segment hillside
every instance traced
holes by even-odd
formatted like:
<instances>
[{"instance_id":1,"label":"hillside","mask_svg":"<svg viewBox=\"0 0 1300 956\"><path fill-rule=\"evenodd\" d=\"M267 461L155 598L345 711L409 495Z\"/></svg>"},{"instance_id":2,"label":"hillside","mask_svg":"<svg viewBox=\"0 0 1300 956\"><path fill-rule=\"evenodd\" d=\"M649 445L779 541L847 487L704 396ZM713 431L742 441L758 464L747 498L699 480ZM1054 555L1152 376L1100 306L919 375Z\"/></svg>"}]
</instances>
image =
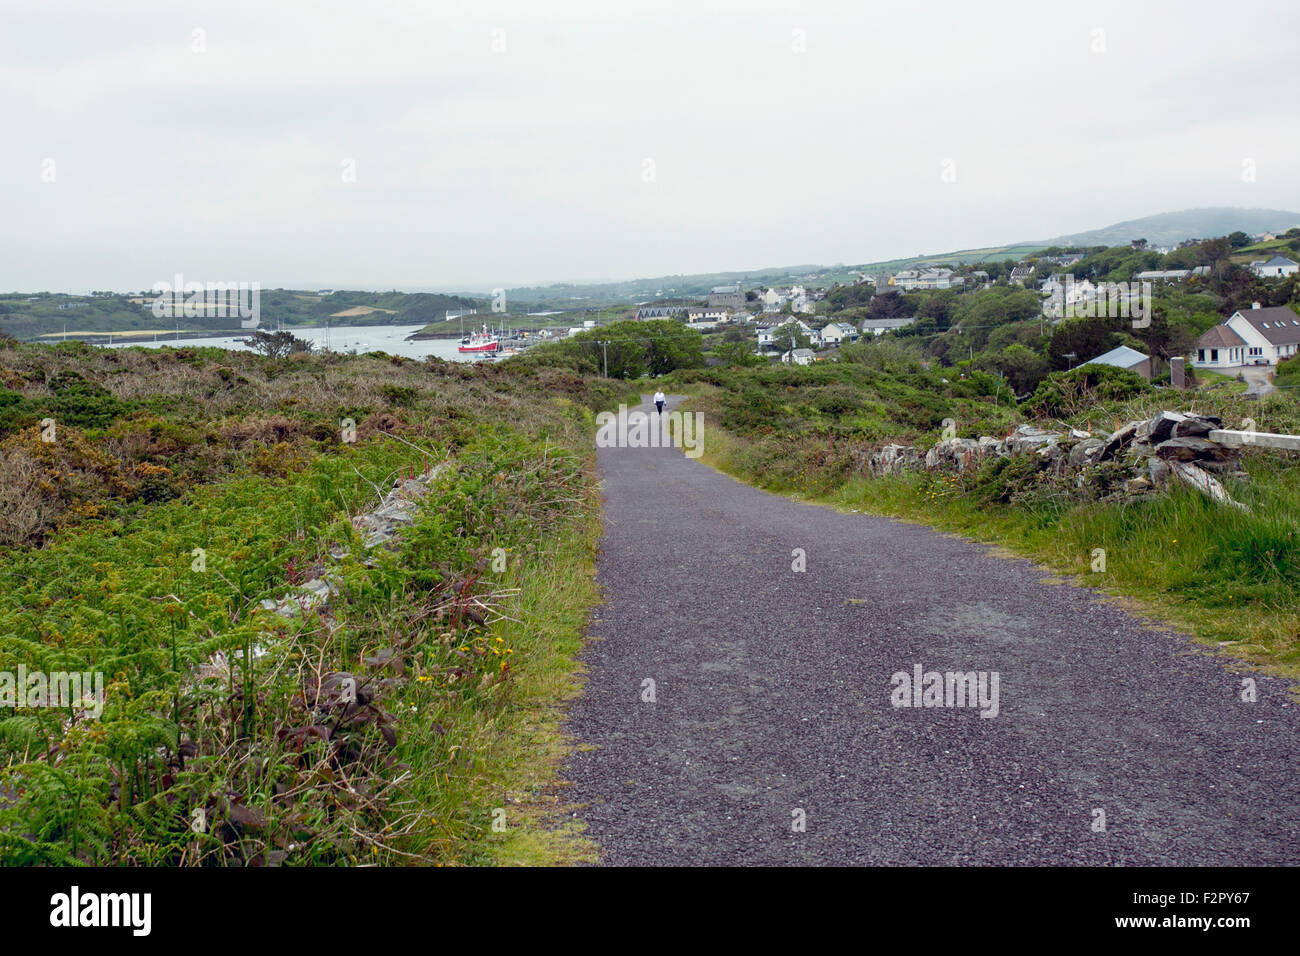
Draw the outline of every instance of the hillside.
<instances>
[{"instance_id":1,"label":"hillside","mask_svg":"<svg viewBox=\"0 0 1300 956\"><path fill-rule=\"evenodd\" d=\"M0 293L0 332L22 340L33 340L66 332L73 338L84 334L162 331L215 332L239 329L237 318L158 318L151 312L152 293L124 293L98 292L87 296L43 292L34 294ZM260 316L263 326L322 326L418 325L444 319L446 311L474 307L474 299L440 294L391 292L337 291L325 295L297 290L263 289L260 294Z\"/></svg>"},{"instance_id":2,"label":"hillside","mask_svg":"<svg viewBox=\"0 0 1300 956\"><path fill-rule=\"evenodd\" d=\"M1300 224L1300 213L1281 210L1229 207L1205 207L1165 213L1133 219L1097 229L1061 236L1045 241L1042 245L1063 246L1077 246L1124 245L1137 238L1145 238L1151 246L1172 246L1185 239L1223 236L1238 230L1252 235L1265 232L1281 232Z\"/></svg>"},{"instance_id":3,"label":"hillside","mask_svg":"<svg viewBox=\"0 0 1300 956\"><path fill-rule=\"evenodd\" d=\"M1206 207L1152 215L1054 238L861 263L856 265L796 265L753 270L665 276L612 282L569 283L508 289L508 301L528 304L529 308L576 309L637 302L666 297L701 298L714 286L741 282L747 287L800 283L822 286L853 283L860 272L870 275L938 264L969 264L1020 258L1048 247L1126 246L1133 238L1146 238L1151 246L1174 245L1185 239L1221 236L1240 230L1252 235L1268 231L1280 232L1300 223L1300 213L1256 208Z\"/></svg>"}]
</instances>

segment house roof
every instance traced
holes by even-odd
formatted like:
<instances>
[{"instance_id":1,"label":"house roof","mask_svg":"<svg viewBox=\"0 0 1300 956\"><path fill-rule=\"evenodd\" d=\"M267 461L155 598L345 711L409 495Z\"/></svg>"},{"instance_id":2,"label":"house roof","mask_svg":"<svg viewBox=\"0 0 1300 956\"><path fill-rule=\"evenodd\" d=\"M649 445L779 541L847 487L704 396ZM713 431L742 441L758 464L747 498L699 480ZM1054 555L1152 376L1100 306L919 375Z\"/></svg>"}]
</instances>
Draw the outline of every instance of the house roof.
<instances>
[{"instance_id":1,"label":"house roof","mask_svg":"<svg viewBox=\"0 0 1300 956\"><path fill-rule=\"evenodd\" d=\"M1232 348L1244 346L1246 342L1240 335L1227 325L1219 324L1211 328L1199 337L1196 343L1198 348Z\"/></svg>"},{"instance_id":2,"label":"house roof","mask_svg":"<svg viewBox=\"0 0 1300 956\"><path fill-rule=\"evenodd\" d=\"M1234 314L1233 318L1240 316L1272 345L1300 344L1300 316L1289 308L1284 306L1242 310Z\"/></svg>"},{"instance_id":3,"label":"house roof","mask_svg":"<svg viewBox=\"0 0 1300 956\"><path fill-rule=\"evenodd\" d=\"M866 319L863 323L863 328L883 328L888 329L904 327L915 322L915 317L900 317L898 318Z\"/></svg>"},{"instance_id":4,"label":"house roof","mask_svg":"<svg viewBox=\"0 0 1300 956\"><path fill-rule=\"evenodd\" d=\"M1180 269L1173 270L1153 270L1138 272L1133 278L1137 280L1150 279L1168 279L1185 278L1191 274L1190 270Z\"/></svg>"},{"instance_id":5,"label":"house roof","mask_svg":"<svg viewBox=\"0 0 1300 956\"><path fill-rule=\"evenodd\" d=\"M1294 266L1298 265L1296 262L1280 255L1276 255L1262 264L1264 267L1273 266Z\"/></svg>"},{"instance_id":6,"label":"house roof","mask_svg":"<svg viewBox=\"0 0 1300 956\"><path fill-rule=\"evenodd\" d=\"M1149 359L1147 355L1129 347L1121 345L1083 364L1100 364L1129 369Z\"/></svg>"}]
</instances>

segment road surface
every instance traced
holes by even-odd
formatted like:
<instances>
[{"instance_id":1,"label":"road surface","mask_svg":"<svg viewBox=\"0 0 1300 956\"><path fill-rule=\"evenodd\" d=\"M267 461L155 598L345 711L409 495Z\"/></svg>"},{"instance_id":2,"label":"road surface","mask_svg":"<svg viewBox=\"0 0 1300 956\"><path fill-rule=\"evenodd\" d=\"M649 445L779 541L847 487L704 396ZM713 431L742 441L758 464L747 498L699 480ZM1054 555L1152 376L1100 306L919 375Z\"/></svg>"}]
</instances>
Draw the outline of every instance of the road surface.
<instances>
[{"instance_id":1,"label":"road surface","mask_svg":"<svg viewBox=\"0 0 1300 956\"><path fill-rule=\"evenodd\" d=\"M1174 634L1153 630L1088 589L1054 583L1027 562L997 558L980 545L900 522L795 503L736 482L670 448L602 448L598 452L606 505L598 578L607 595L590 629L585 692L572 708L567 728L580 745L566 766L570 797L607 864L1220 865L1292 864L1300 861L1300 712L1287 681L1250 673ZM996 671L999 707L900 706L894 675L919 666L924 672L984 672L990 701ZM1242 700L1247 675L1255 681L1257 701Z\"/></svg>"}]
</instances>

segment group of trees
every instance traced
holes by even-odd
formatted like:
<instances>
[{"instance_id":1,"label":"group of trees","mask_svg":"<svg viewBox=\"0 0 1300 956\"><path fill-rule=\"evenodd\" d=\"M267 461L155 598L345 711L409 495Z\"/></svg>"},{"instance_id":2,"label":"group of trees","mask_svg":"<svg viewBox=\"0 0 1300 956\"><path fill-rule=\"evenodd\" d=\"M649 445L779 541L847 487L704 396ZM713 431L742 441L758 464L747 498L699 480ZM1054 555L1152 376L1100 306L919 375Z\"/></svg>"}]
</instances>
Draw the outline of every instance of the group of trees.
<instances>
[{"instance_id":1,"label":"group of trees","mask_svg":"<svg viewBox=\"0 0 1300 956\"><path fill-rule=\"evenodd\" d=\"M526 361L570 368L581 373L628 379L664 374L677 369L704 367L703 335L672 318L646 321L620 321L582 332L561 341L528 349Z\"/></svg>"}]
</instances>

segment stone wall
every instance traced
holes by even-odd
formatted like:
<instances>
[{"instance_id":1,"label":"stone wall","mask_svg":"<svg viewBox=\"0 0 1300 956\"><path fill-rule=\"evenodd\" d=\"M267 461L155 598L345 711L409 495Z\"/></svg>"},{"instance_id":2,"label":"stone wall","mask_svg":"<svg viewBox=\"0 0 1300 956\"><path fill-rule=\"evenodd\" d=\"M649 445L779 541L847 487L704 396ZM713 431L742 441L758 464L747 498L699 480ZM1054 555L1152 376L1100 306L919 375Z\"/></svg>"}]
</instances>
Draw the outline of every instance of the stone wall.
<instances>
[{"instance_id":1,"label":"stone wall","mask_svg":"<svg viewBox=\"0 0 1300 956\"><path fill-rule=\"evenodd\" d=\"M889 444L867 456L866 469L873 476L896 475L918 471L963 472L977 468L986 460L1022 455L1036 455L1047 469L1064 478L1073 477L1077 487L1088 484L1089 470L1108 462L1125 463L1133 474L1124 483L1125 494L1141 494L1159 487L1176 475L1211 496L1231 504L1214 475L1246 479L1238 464L1240 449L1213 441L1207 436L1223 426L1219 418L1165 411L1149 420L1131 422L1114 432L1052 431L1024 423L1004 437L945 438L924 453L912 446Z\"/></svg>"}]
</instances>

